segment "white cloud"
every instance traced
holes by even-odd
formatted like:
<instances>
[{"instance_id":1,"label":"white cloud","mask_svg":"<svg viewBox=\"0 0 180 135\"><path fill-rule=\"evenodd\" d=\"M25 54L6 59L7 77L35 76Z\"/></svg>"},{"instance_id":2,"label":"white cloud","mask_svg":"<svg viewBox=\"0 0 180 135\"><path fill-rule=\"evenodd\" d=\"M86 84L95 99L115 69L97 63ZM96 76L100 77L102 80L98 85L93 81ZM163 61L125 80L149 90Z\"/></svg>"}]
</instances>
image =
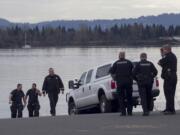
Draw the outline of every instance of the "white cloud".
<instances>
[{"instance_id":1,"label":"white cloud","mask_svg":"<svg viewBox=\"0 0 180 135\"><path fill-rule=\"evenodd\" d=\"M155 9L160 8L156 5L151 4L149 5L144 5L138 4L140 5L136 4L131 6L133 7L131 8L144 9Z\"/></svg>"},{"instance_id":2,"label":"white cloud","mask_svg":"<svg viewBox=\"0 0 180 135\"><path fill-rule=\"evenodd\" d=\"M172 9L176 8L174 9L179 9L180 5L180 1L178 0L143 0L145 1L141 0L133 0L137 2L136 3L132 4L132 8L136 8L139 9L137 8L144 9L160 9L158 10L167 9Z\"/></svg>"},{"instance_id":3,"label":"white cloud","mask_svg":"<svg viewBox=\"0 0 180 135\"><path fill-rule=\"evenodd\" d=\"M180 12L180 1L178 0L0 0L0 18L5 18L9 19L13 21L26 21L35 22L47 20L62 19L98 19L96 18L103 19L107 19L137 17L143 15L156 15L161 13L170 12Z\"/></svg>"}]
</instances>

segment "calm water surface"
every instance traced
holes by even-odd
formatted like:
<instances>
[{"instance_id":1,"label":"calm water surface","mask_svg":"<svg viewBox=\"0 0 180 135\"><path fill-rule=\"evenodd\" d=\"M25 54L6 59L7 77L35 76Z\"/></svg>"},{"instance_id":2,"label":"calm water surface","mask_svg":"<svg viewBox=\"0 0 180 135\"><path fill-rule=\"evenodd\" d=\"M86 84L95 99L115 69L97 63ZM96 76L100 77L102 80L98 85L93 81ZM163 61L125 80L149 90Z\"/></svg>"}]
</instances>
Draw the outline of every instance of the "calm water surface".
<instances>
[{"instance_id":1,"label":"calm water surface","mask_svg":"<svg viewBox=\"0 0 180 135\"><path fill-rule=\"evenodd\" d=\"M139 54L142 52L147 52L148 54L149 60L153 61L159 71L159 76L160 76L161 69L157 64L158 60L160 59L159 48L109 48L103 47L105 48L66 48L58 49L54 48L48 49L18 49L14 50L10 49L4 50L5 49L0 50L0 118L10 118L10 113L8 101L8 97L10 92L15 88L17 83L22 83L24 92L25 92L30 88L32 83L36 82L39 89L41 90L44 78L48 73L48 68L53 67L56 73L60 75L65 85L67 91L68 91L67 84L68 80L74 79L80 77L81 73L95 66L96 66L113 61L117 59L118 52L123 50L126 51L127 58L135 61L139 60ZM67 114L67 105L65 99L65 95L61 95L57 107L57 115L63 115ZM45 97L41 97L40 100L41 107L40 114L43 116L49 115L49 102L47 96ZM163 81L159 78L160 80L160 85L161 93L156 102L155 109L159 110L164 109L164 101L165 101L162 89L162 85ZM176 97L176 108L180 110L180 83L178 82ZM180 57L180 47L174 47L173 50L176 54L179 59ZM24 110L24 116L27 117L27 109ZM180 70L180 65L178 60L178 70ZM137 108L136 111L142 110L141 108ZM178 71L178 76L180 79L180 72Z\"/></svg>"}]
</instances>

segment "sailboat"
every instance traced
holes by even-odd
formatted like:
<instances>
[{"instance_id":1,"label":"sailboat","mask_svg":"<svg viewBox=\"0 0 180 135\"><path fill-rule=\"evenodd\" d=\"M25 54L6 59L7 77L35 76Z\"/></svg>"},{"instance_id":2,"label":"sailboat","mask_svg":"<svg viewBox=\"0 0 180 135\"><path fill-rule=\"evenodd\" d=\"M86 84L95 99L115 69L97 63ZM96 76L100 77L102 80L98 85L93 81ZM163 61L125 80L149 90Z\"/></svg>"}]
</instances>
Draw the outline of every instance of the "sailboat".
<instances>
[{"instance_id":1,"label":"sailboat","mask_svg":"<svg viewBox=\"0 0 180 135\"><path fill-rule=\"evenodd\" d=\"M21 48L26 49L31 49L31 45L27 44L27 35L25 31L25 35L24 39L25 41L24 42L24 46Z\"/></svg>"}]
</instances>

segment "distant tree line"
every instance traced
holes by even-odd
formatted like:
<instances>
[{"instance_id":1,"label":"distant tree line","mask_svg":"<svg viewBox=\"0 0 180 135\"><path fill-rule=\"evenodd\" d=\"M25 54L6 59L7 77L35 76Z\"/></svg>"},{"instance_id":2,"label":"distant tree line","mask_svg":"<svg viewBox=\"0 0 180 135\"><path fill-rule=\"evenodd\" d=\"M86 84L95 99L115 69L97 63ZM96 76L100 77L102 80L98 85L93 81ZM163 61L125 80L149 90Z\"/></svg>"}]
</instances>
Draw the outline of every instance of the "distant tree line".
<instances>
[{"instance_id":1,"label":"distant tree line","mask_svg":"<svg viewBox=\"0 0 180 135\"><path fill-rule=\"evenodd\" d=\"M161 37L165 37L180 36L180 26L170 26L167 28L161 25L146 25L136 23L132 25L126 25L126 24L119 26L115 24L112 28L102 29L100 25L93 28L82 25L79 29L67 28L60 26L56 28L44 27L40 30L38 27L26 29L21 28L17 26L5 29L0 29L0 48L18 48L22 47L25 43L25 32L27 36L27 43L34 47L57 47L66 46L70 47L75 46L89 46L94 45L92 46L109 45L142 45L159 44L160 42L164 42L164 40L162 41Z\"/></svg>"}]
</instances>

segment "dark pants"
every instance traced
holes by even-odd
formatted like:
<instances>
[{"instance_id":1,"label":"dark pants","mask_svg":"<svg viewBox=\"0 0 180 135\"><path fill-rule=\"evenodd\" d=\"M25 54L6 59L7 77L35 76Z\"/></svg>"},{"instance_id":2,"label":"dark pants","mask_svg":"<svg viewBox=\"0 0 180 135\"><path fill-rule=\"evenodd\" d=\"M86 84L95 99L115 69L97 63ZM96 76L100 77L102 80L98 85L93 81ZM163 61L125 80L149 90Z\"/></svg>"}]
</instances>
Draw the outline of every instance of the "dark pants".
<instances>
[{"instance_id":1,"label":"dark pants","mask_svg":"<svg viewBox=\"0 0 180 135\"><path fill-rule=\"evenodd\" d=\"M122 114L122 115L126 115L126 106L127 108L127 112L130 116L132 113L132 107L133 109L132 102L132 84L126 83L128 84L118 84L117 89L117 91L119 95L119 100L120 110Z\"/></svg>"},{"instance_id":2,"label":"dark pants","mask_svg":"<svg viewBox=\"0 0 180 135\"><path fill-rule=\"evenodd\" d=\"M39 117L39 113L40 107L39 103L35 103L37 104L28 104L27 108L28 108L29 113L29 117Z\"/></svg>"},{"instance_id":3,"label":"dark pants","mask_svg":"<svg viewBox=\"0 0 180 135\"><path fill-rule=\"evenodd\" d=\"M58 100L58 93L48 93L48 95L50 102L50 106L51 110L50 108L50 112L52 115L56 115L56 107Z\"/></svg>"},{"instance_id":4,"label":"dark pants","mask_svg":"<svg viewBox=\"0 0 180 135\"><path fill-rule=\"evenodd\" d=\"M22 114L23 109L23 105L21 104L12 104L11 108L10 106L11 114L11 118L22 118L23 116L23 112Z\"/></svg>"},{"instance_id":5,"label":"dark pants","mask_svg":"<svg viewBox=\"0 0 180 135\"><path fill-rule=\"evenodd\" d=\"M152 110L152 104L153 100L152 93L152 85L154 84L145 84L143 85L139 85L139 93L140 95L142 108L144 113L146 113Z\"/></svg>"},{"instance_id":6,"label":"dark pants","mask_svg":"<svg viewBox=\"0 0 180 135\"><path fill-rule=\"evenodd\" d=\"M177 77L176 76L173 78L169 79L165 79L164 82L164 93L166 101L166 109L167 111L171 111L174 112L175 110L174 100L176 88L177 81Z\"/></svg>"}]
</instances>

